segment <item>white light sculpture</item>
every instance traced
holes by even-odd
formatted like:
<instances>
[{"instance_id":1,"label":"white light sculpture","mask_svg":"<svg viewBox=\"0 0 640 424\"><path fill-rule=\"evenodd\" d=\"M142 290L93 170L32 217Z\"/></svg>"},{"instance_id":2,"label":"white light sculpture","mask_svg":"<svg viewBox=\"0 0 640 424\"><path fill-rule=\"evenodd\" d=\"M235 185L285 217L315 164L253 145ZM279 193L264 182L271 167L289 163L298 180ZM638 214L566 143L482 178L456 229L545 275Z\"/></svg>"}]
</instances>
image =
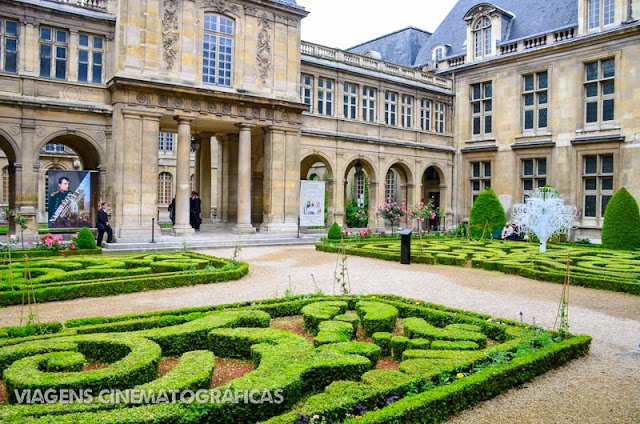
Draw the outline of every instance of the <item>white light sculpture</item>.
<instances>
[{"instance_id":1,"label":"white light sculpture","mask_svg":"<svg viewBox=\"0 0 640 424\"><path fill-rule=\"evenodd\" d=\"M577 210L575 206L565 205L563 199L556 190L550 187L538 188L531 196L526 199L525 204L516 204L513 208L513 213L512 222L520 227L520 232L527 231L534 233L538 238L540 242L540 253L546 252L548 239L555 234L559 235L568 234L569 230L576 225Z\"/></svg>"}]
</instances>

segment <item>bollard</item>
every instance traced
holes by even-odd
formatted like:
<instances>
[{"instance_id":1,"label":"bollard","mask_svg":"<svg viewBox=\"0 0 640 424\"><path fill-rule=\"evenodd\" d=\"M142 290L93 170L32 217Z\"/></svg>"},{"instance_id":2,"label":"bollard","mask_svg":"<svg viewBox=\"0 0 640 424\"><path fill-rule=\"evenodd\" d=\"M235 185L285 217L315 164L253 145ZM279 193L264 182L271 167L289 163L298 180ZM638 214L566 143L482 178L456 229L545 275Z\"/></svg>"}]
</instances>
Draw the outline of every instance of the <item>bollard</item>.
<instances>
[{"instance_id":1,"label":"bollard","mask_svg":"<svg viewBox=\"0 0 640 424\"><path fill-rule=\"evenodd\" d=\"M404 230L400 232L401 238L401 264L411 264L411 238L412 230Z\"/></svg>"},{"instance_id":2,"label":"bollard","mask_svg":"<svg viewBox=\"0 0 640 424\"><path fill-rule=\"evenodd\" d=\"M150 243L156 243L155 240L155 218L152 218L152 239Z\"/></svg>"}]
</instances>

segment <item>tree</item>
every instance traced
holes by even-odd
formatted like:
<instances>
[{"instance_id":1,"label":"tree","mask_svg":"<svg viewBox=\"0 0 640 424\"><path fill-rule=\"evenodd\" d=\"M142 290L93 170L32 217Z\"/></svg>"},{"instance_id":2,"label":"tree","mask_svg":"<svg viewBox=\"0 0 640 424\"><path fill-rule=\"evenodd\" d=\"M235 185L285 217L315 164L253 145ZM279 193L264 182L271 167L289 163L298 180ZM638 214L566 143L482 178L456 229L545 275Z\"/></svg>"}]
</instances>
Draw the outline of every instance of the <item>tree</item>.
<instances>
[{"instance_id":1,"label":"tree","mask_svg":"<svg viewBox=\"0 0 640 424\"><path fill-rule=\"evenodd\" d=\"M632 195L624 187L616 192L607 205L605 212L602 233L602 243L605 248L630 250L640 248L640 216L638 204Z\"/></svg>"},{"instance_id":2,"label":"tree","mask_svg":"<svg viewBox=\"0 0 640 424\"><path fill-rule=\"evenodd\" d=\"M396 202L389 198L383 205L377 207L377 214L387 221L391 224L392 232L392 237L394 234L394 227L396 222L400 222L401 217L405 216L407 212L405 201L403 201L400 205Z\"/></svg>"},{"instance_id":3,"label":"tree","mask_svg":"<svg viewBox=\"0 0 640 424\"><path fill-rule=\"evenodd\" d=\"M473 205L470 216L469 229L471 238L477 239L488 236L490 237L495 229L502 229L506 222L506 218L504 210L496 194L491 188L487 188L477 197Z\"/></svg>"},{"instance_id":4,"label":"tree","mask_svg":"<svg viewBox=\"0 0 640 424\"><path fill-rule=\"evenodd\" d=\"M566 234L575 224L577 212L576 207L565 205L562 197L557 190L550 186L545 186L536 190L532 195L527 198L525 204L516 204L513 209L514 211L512 220L514 224L519 225L521 231L528 231L534 233L538 238L540 242L540 253L546 252L548 239L554 234L559 235Z\"/></svg>"}]
</instances>

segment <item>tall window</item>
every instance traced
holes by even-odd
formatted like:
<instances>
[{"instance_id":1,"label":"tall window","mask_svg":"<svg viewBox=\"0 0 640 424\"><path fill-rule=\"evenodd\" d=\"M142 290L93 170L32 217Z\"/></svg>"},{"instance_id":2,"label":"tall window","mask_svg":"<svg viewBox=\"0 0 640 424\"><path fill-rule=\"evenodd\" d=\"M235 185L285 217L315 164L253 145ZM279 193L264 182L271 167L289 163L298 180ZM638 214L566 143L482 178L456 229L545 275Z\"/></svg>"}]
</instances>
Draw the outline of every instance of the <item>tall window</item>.
<instances>
[{"instance_id":1,"label":"tall window","mask_svg":"<svg viewBox=\"0 0 640 424\"><path fill-rule=\"evenodd\" d=\"M472 99L471 103L472 109L472 132L475 137L483 134L492 134L492 83L490 82L472 84Z\"/></svg>"},{"instance_id":2,"label":"tall window","mask_svg":"<svg viewBox=\"0 0 640 424\"><path fill-rule=\"evenodd\" d=\"M333 99L334 81L326 78L319 77L318 80L317 107L317 112L323 115L332 116L333 114Z\"/></svg>"},{"instance_id":3,"label":"tall window","mask_svg":"<svg viewBox=\"0 0 640 424\"><path fill-rule=\"evenodd\" d=\"M585 156L584 159L583 176L584 192L584 216L589 217L600 218L604 217L604 213L607 205L613 194L613 185L614 163L612 154Z\"/></svg>"},{"instance_id":4,"label":"tall window","mask_svg":"<svg viewBox=\"0 0 640 424\"><path fill-rule=\"evenodd\" d=\"M547 162L546 158L538 158L534 159L522 159L522 174L521 178L522 182L523 196L524 201L538 188L544 187L547 182Z\"/></svg>"},{"instance_id":5,"label":"tall window","mask_svg":"<svg viewBox=\"0 0 640 424\"><path fill-rule=\"evenodd\" d=\"M470 182L471 186L472 204L483 190L487 188L491 187L491 162L487 161L479 161L477 162L471 162L471 175Z\"/></svg>"},{"instance_id":6,"label":"tall window","mask_svg":"<svg viewBox=\"0 0 640 424\"><path fill-rule=\"evenodd\" d=\"M396 173L393 169L389 169L386 175L385 182L385 202L390 202L397 201L396 183L397 183Z\"/></svg>"},{"instance_id":7,"label":"tall window","mask_svg":"<svg viewBox=\"0 0 640 424\"><path fill-rule=\"evenodd\" d=\"M307 111L311 112L313 103L313 76L305 74L301 74L301 99L303 103L309 106Z\"/></svg>"},{"instance_id":8,"label":"tall window","mask_svg":"<svg viewBox=\"0 0 640 424\"><path fill-rule=\"evenodd\" d=\"M444 53L444 48L441 46L435 47L432 53L432 58L433 60L436 64L443 59Z\"/></svg>"},{"instance_id":9,"label":"tall window","mask_svg":"<svg viewBox=\"0 0 640 424\"><path fill-rule=\"evenodd\" d=\"M588 29L590 30L608 26L614 24L615 14L615 0L588 0Z\"/></svg>"},{"instance_id":10,"label":"tall window","mask_svg":"<svg viewBox=\"0 0 640 424\"><path fill-rule=\"evenodd\" d=\"M524 75L523 80L524 87L523 90L523 127L525 131L534 131L537 129L542 129L547 128L548 114L548 73L545 71L528 75Z\"/></svg>"},{"instance_id":11,"label":"tall window","mask_svg":"<svg viewBox=\"0 0 640 424\"><path fill-rule=\"evenodd\" d=\"M18 35L18 22L10 20L6 20L0 19L0 70L6 72L17 73L17 57Z\"/></svg>"},{"instance_id":12,"label":"tall window","mask_svg":"<svg viewBox=\"0 0 640 424\"><path fill-rule=\"evenodd\" d=\"M361 170L355 173L355 188L356 202L359 208L364 207L365 189L365 173Z\"/></svg>"},{"instance_id":13,"label":"tall window","mask_svg":"<svg viewBox=\"0 0 640 424\"><path fill-rule=\"evenodd\" d=\"M68 36L66 31L45 27L40 27L40 77L54 77L58 79L66 79L67 52L68 40Z\"/></svg>"},{"instance_id":14,"label":"tall window","mask_svg":"<svg viewBox=\"0 0 640 424\"><path fill-rule=\"evenodd\" d=\"M170 133L160 132L158 139L158 148L159 152L172 152L174 148L174 143L176 134Z\"/></svg>"},{"instance_id":15,"label":"tall window","mask_svg":"<svg viewBox=\"0 0 640 424\"><path fill-rule=\"evenodd\" d=\"M344 100L343 104L344 112L344 117L348 119L357 119L357 109L358 99L357 101L358 85L349 83L344 83Z\"/></svg>"},{"instance_id":16,"label":"tall window","mask_svg":"<svg viewBox=\"0 0 640 424\"><path fill-rule=\"evenodd\" d=\"M420 107L420 126L422 130L427 131L431 131L431 101L426 99L422 99Z\"/></svg>"},{"instance_id":17,"label":"tall window","mask_svg":"<svg viewBox=\"0 0 640 424\"><path fill-rule=\"evenodd\" d=\"M585 122L588 124L596 124L614 120L615 69L615 63L614 59L607 59L585 64L585 80L584 84L585 102Z\"/></svg>"},{"instance_id":18,"label":"tall window","mask_svg":"<svg viewBox=\"0 0 640 424\"><path fill-rule=\"evenodd\" d=\"M413 124L413 106L414 100L412 96L402 95L401 104L401 123L402 127L407 128L412 128Z\"/></svg>"},{"instance_id":19,"label":"tall window","mask_svg":"<svg viewBox=\"0 0 640 424\"><path fill-rule=\"evenodd\" d=\"M398 94L393 92L385 91L385 125L397 126L397 102Z\"/></svg>"},{"instance_id":20,"label":"tall window","mask_svg":"<svg viewBox=\"0 0 640 424\"><path fill-rule=\"evenodd\" d=\"M2 168L2 195L1 199L2 203L8 203L9 201L9 168L10 167L6 166ZM46 198L48 196L45 196L45 200Z\"/></svg>"},{"instance_id":21,"label":"tall window","mask_svg":"<svg viewBox=\"0 0 640 424\"><path fill-rule=\"evenodd\" d=\"M446 129L445 120L446 119L445 112L445 104L441 103L435 103L435 131L438 133L444 133Z\"/></svg>"},{"instance_id":22,"label":"tall window","mask_svg":"<svg viewBox=\"0 0 640 424\"><path fill-rule=\"evenodd\" d=\"M171 203L173 190L173 177L171 173L167 172L161 172L158 176L158 204L163 205L168 205Z\"/></svg>"},{"instance_id":23,"label":"tall window","mask_svg":"<svg viewBox=\"0 0 640 424\"><path fill-rule=\"evenodd\" d=\"M204 25L203 58L203 82L213 84L224 86L231 86L234 36L234 21L219 15L213 14L205 14Z\"/></svg>"},{"instance_id":24,"label":"tall window","mask_svg":"<svg viewBox=\"0 0 640 424\"><path fill-rule=\"evenodd\" d=\"M369 122L375 122L376 118L376 94L377 92L375 88L368 87L364 86L362 93L362 104L363 120Z\"/></svg>"},{"instance_id":25,"label":"tall window","mask_svg":"<svg viewBox=\"0 0 640 424\"><path fill-rule=\"evenodd\" d=\"M78 69L78 81L97 83L102 83L103 58L104 48L104 40L102 37L92 36L84 34L79 34Z\"/></svg>"},{"instance_id":26,"label":"tall window","mask_svg":"<svg viewBox=\"0 0 640 424\"><path fill-rule=\"evenodd\" d=\"M481 17L476 22L473 28L474 52L475 58L482 58L491 54L492 50L491 21L489 17Z\"/></svg>"}]
</instances>

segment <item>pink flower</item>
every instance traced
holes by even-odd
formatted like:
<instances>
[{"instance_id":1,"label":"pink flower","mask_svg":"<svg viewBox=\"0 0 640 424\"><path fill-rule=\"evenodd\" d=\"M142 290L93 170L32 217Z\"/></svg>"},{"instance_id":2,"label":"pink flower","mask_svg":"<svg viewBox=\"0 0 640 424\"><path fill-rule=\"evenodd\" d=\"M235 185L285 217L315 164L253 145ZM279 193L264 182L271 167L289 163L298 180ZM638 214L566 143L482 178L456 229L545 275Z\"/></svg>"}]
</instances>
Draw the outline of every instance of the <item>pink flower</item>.
<instances>
[{"instance_id":1,"label":"pink flower","mask_svg":"<svg viewBox=\"0 0 640 424\"><path fill-rule=\"evenodd\" d=\"M74 250L76 249L76 246L75 245L71 245L71 249Z\"/></svg>"}]
</instances>

